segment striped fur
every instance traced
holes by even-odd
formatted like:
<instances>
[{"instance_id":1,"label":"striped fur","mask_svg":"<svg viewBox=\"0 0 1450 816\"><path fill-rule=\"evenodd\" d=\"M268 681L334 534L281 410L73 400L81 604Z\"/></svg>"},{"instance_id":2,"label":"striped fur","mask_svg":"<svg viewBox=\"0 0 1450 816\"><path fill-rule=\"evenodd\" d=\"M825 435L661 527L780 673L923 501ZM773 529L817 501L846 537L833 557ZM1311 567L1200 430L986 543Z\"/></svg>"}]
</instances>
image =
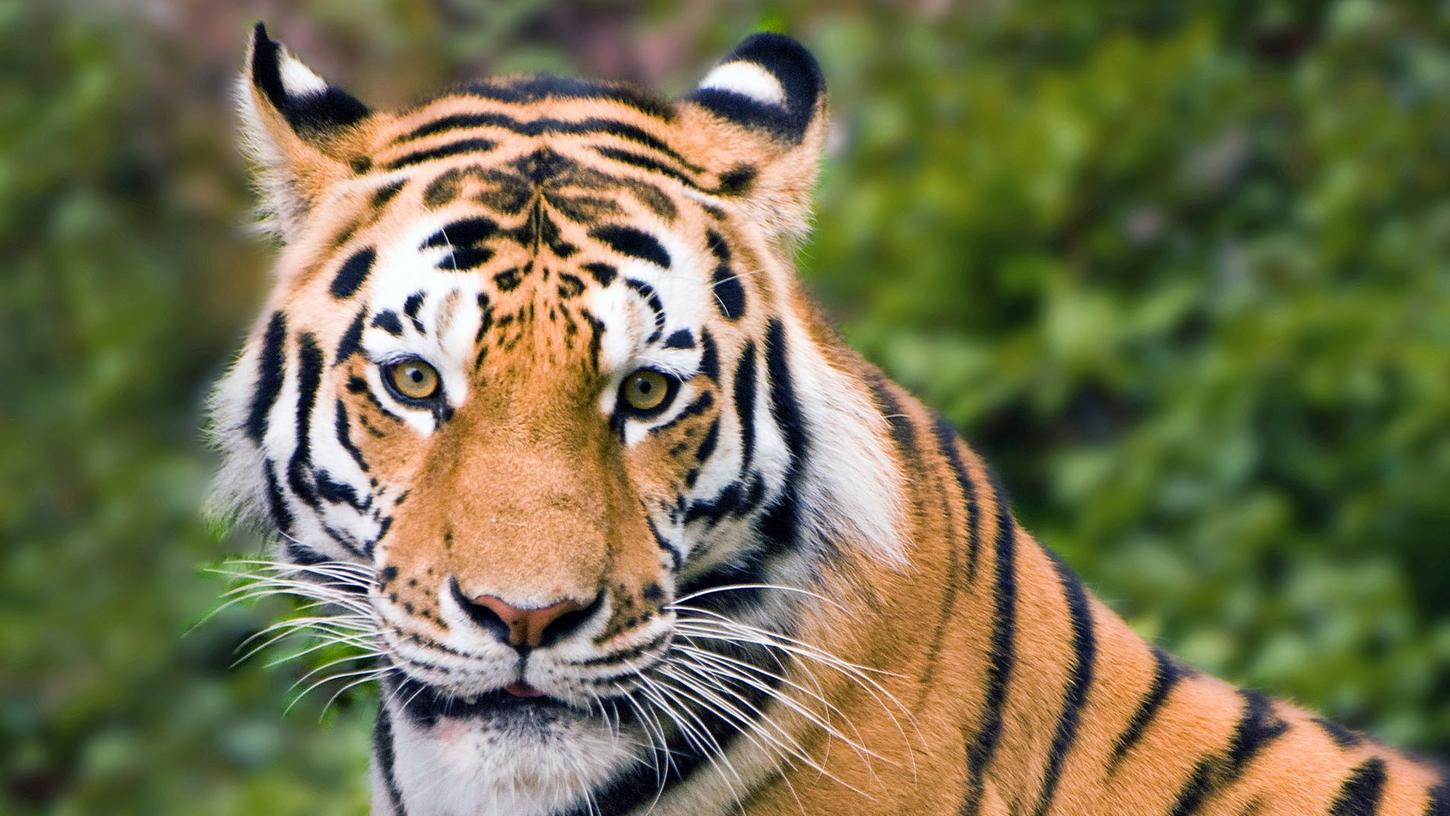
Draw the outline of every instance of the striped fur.
<instances>
[{"instance_id":1,"label":"striped fur","mask_svg":"<svg viewBox=\"0 0 1450 816\"><path fill-rule=\"evenodd\" d=\"M214 399L214 432L224 458L216 493L224 510L262 520L278 532L284 564L259 580L326 601L339 611L334 628L378 660L358 677L380 682L383 700L373 741L375 814L985 814L1447 814L1444 774L1292 706L1191 671L1145 643L1015 522L999 482L950 426L842 345L801 289L789 265L791 243L803 234L825 123L824 87L814 61L796 42L768 34L747 39L686 98L668 102L619 85L545 77L504 78L461 87L403 112L375 112L306 68L258 28L239 90L268 223L283 242L273 297ZM480 597L531 610L569 602L569 628L519 649ZM437 369L440 394L409 402L384 382L383 366L415 357ZM643 366L665 374L671 390L660 410L641 414L620 402L621 381Z\"/></svg>"}]
</instances>

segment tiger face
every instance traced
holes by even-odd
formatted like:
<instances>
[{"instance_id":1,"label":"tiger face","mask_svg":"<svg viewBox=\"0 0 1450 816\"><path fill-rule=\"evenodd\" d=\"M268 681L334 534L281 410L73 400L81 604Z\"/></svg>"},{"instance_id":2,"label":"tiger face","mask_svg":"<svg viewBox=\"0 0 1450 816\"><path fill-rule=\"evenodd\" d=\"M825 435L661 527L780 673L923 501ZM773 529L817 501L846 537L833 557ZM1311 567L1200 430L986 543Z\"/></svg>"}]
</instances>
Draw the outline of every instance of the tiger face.
<instances>
[{"instance_id":1,"label":"tiger face","mask_svg":"<svg viewBox=\"0 0 1450 816\"><path fill-rule=\"evenodd\" d=\"M257 161L267 223L283 243L270 304L215 396L215 433L226 458L217 492L225 506L268 520L296 574L339 588L380 658L385 701L381 726L415 748L395 761L455 774L480 790L503 778L542 808L640 761L618 729L642 742L661 727L622 702L632 693L667 694L646 679L676 638L682 608L731 620L766 619L791 600L758 591L792 573L808 573L824 548L855 540L887 561L898 557L892 484L895 470L880 452L880 416L810 340L821 328L791 316L800 295L787 261L790 241L802 231L824 129L824 95L816 64L794 41L766 35L748 39L683 100L658 100L617 85L524 76L465 86L403 112L376 112L319 78L258 27L240 86L247 141Z\"/></svg>"}]
</instances>

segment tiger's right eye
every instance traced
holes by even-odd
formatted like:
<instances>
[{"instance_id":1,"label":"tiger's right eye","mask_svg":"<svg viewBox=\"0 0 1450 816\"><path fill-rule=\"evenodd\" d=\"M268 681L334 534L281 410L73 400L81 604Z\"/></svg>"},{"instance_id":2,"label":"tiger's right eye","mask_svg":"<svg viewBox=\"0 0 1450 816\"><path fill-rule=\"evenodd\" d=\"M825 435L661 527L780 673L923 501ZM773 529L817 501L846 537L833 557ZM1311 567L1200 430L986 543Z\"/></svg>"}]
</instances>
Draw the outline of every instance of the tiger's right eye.
<instances>
[{"instance_id":1,"label":"tiger's right eye","mask_svg":"<svg viewBox=\"0 0 1450 816\"><path fill-rule=\"evenodd\" d=\"M382 369L383 380L396 397L406 402L420 402L432 399L438 395L441 387L441 381L438 373L434 367L419 358L413 357L387 364Z\"/></svg>"}]
</instances>

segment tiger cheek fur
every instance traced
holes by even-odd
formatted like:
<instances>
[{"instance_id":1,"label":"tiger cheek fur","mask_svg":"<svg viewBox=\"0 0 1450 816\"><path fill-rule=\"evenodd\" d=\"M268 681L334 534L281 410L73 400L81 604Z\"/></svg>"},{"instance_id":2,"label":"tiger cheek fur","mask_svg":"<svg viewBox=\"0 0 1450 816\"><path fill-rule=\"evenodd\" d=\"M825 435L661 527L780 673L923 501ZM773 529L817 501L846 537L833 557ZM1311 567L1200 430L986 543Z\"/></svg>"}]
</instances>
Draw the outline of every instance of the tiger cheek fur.
<instances>
[{"instance_id":1,"label":"tiger cheek fur","mask_svg":"<svg viewBox=\"0 0 1450 816\"><path fill-rule=\"evenodd\" d=\"M841 343L794 278L789 248L804 235L826 125L824 83L811 55L789 38L760 34L741 43L685 99L663 100L621 85L546 77L511 77L467 85L398 113L376 112L316 75L257 27L240 85L246 144L256 161L265 222L282 243L273 297L213 401L214 432L223 456L216 497L229 511L262 519L278 532L279 558L254 576L262 590L291 590L338 611L318 627L377 660L353 676L382 686L371 764L376 814L838 814L1325 814L1446 814L1450 790L1441 771L1288 704L1196 673L1145 642L1017 524L989 467L940 419Z\"/></svg>"}]
</instances>

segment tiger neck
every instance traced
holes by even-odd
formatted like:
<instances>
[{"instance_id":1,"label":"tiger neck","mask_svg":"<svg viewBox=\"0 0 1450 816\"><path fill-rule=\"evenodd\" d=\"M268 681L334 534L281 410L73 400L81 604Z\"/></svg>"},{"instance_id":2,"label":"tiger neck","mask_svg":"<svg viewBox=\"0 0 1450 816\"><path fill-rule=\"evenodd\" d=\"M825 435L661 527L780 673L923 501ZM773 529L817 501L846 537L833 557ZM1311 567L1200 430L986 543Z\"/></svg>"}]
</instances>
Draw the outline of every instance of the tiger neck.
<instances>
[{"instance_id":1,"label":"tiger neck","mask_svg":"<svg viewBox=\"0 0 1450 816\"><path fill-rule=\"evenodd\" d=\"M1057 782L1069 760L1102 763L1118 781L1170 774L1175 781L1201 759L1183 746L1229 738L1250 714L1272 734L1277 709L1248 711L1245 694L1218 680L1181 668L1133 632L1124 621L1090 594L1071 570L1016 523L1002 487L985 464L950 425L867 364L860 363L859 374L888 430L893 461L899 472L905 566L849 566L841 571L864 576L845 583L870 584L837 627L871 631L860 638L850 659L901 675L888 687L918 721L955 724L961 730L962 755L947 761L939 751L902 758L918 767L918 779L960 779L961 812L1041 812L1056 799L1069 796L1089 814L1113 797L1112 788L1057 791ZM1114 699L1103 698L1105 688L1115 689Z\"/></svg>"}]
</instances>

